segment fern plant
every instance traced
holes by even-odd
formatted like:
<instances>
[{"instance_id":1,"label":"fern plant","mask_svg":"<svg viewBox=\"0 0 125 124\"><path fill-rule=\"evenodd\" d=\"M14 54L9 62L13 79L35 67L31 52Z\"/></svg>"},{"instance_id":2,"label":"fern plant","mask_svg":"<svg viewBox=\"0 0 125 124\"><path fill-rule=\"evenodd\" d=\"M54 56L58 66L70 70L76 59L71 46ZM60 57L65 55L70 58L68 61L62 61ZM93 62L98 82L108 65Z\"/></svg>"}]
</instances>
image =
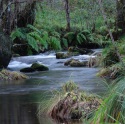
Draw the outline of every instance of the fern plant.
<instances>
[{"instance_id":1,"label":"fern plant","mask_svg":"<svg viewBox=\"0 0 125 124\"><path fill-rule=\"evenodd\" d=\"M92 33L87 30L82 30L84 31L79 31L69 32L64 35L64 38L67 39L68 43L72 45L76 45L76 46L81 44L84 43L86 44L93 41L94 39L92 34L90 34Z\"/></svg>"},{"instance_id":2,"label":"fern plant","mask_svg":"<svg viewBox=\"0 0 125 124\"><path fill-rule=\"evenodd\" d=\"M45 49L51 48L52 49L56 50L61 49L60 38L60 37L59 33L55 32L50 33L50 34L46 31L42 30L38 30L37 28L32 25L27 25L27 27L25 28L18 28L14 31L11 33L11 37L13 41L17 39L15 38L21 39L19 40L25 41L26 44L32 49L38 52L40 51L41 47Z\"/></svg>"}]
</instances>

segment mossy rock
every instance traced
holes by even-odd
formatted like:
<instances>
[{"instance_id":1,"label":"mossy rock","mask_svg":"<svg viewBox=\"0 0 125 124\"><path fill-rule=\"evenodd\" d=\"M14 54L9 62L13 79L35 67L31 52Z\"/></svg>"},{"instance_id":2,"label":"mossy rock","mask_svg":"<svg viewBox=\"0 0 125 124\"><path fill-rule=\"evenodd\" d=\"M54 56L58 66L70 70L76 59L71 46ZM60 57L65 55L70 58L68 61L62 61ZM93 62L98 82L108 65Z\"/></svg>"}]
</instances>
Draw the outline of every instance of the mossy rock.
<instances>
[{"instance_id":1,"label":"mossy rock","mask_svg":"<svg viewBox=\"0 0 125 124\"><path fill-rule=\"evenodd\" d=\"M78 67L83 67L87 66L88 62L89 61L84 61L80 62L79 60L75 59L69 59L71 60L67 60L64 64L65 66Z\"/></svg>"},{"instance_id":2,"label":"mossy rock","mask_svg":"<svg viewBox=\"0 0 125 124\"><path fill-rule=\"evenodd\" d=\"M81 62L77 60L74 60L70 62L70 66L73 67L83 67L87 66L88 61L85 61Z\"/></svg>"},{"instance_id":3,"label":"mossy rock","mask_svg":"<svg viewBox=\"0 0 125 124\"><path fill-rule=\"evenodd\" d=\"M19 71L22 72L26 72L24 73L33 72L36 70L30 67L26 67L28 68L24 68Z\"/></svg>"},{"instance_id":4,"label":"mossy rock","mask_svg":"<svg viewBox=\"0 0 125 124\"><path fill-rule=\"evenodd\" d=\"M46 71L50 69L46 66L38 63L33 63L31 66L31 68L37 71Z\"/></svg>"},{"instance_id":5,"label":"mossy rock","mask_svg":"<svg viewBox=\"0 0 125 124\"><path fill-rule=\"evenodd\" d=\"M56 58L59 59L65 59L69 57L68 54L60 52L56 53Z\"/></svg>"},{"instance_id":6,"label":"mossy rock","mask_svg":"<svg viewBox=\"0 0 125 124\"><path fill-rule=\"evenodd\" d=\"M76 59L71 59L67 60L64 64L65 66L69 66L72 61Z\"/></svg>"},{"instance_id":7,"label":"mossy rock","mask_svg":"<svg viewBox=\"0 0 125 124\"><path fill-rule=\"evenodd\" d=\"M24 74L18 72L6 70L4 68L0 73L0 80L17 80L26 79L29 77Z\"/></svg>"}]
</instances>

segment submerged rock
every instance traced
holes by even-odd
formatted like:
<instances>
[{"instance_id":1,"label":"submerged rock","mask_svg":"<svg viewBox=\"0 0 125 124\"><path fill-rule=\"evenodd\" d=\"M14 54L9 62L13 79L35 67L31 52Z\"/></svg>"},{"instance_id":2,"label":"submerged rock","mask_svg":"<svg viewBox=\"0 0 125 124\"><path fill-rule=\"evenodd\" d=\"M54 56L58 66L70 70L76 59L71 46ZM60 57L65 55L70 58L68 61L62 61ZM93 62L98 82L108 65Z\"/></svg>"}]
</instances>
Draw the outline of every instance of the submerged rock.
<instances>
[{"instance_id":1,"label":"submerged rock","mask_svg":"<svg viewBox=\"0 0 125 124\"><path fill-rule=\"evenodd\" d=\"M46 71L50 69L46 66L38 63L34 63L31 65L31 69L32 68L37 71Z\"/></svg>"},{"instance_id":2,"label":"submerged rock","mask_svg":"<svg viewBox=\"0 0 125 124\"><path fill-rule=\"evenodd\" d=\"M0 80L17 80L26 79L29 78L25 75L21 73L13 71L14 72L7 70L3 69L0 73Z\"/></svg>"},{"instance_id":3,"label":"submerged rock","mask_svg":"<svg viewBox=\"0 0 125 124\"><path fill-rule=\"evenodd\" d=\"M38 63L33 63L31 66L31 67L24 68L19 71L22 72L29 72L42 71L48 71L50 69L46 66Z\"/></svg>"}]
</instances>

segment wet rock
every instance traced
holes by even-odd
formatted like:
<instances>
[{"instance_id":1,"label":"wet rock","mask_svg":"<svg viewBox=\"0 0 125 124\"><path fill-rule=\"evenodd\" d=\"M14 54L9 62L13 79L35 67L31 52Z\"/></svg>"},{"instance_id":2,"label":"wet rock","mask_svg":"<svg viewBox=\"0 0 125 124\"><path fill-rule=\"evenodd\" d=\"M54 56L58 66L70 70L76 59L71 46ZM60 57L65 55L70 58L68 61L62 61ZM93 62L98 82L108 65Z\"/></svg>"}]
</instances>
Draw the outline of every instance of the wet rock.
<instances>
[{"instance_id":1,"label":"wet rock","mask_svg":"<svg viewBox=\"0 0 125 124\"><path fill-rule=\"evenodd\" d=\"M33 63L31 66L31 67L24 68L20 70L20 72L24 72L28 73L28 72L41 71L48 71L50 69L48 67L38 63Z\"/></svg>"},{"instance_id":2,"label":"wet rock","mask_svg":"<svg viewBox=\"0 0 125 124\"><path fill-rule=\"evenodd\" d=\"M81 62L78 60L73 60L70 62L70 66L73 67L83 67L87 66L88 61L85 61Z\"/></svg>"},{"instance_id":3,"label":"wet rock","mask_svg":"<svg viewBox=\"0 0 125 124\"><path fill-rule=\"evenodd\" d=\"M34 63L31 65L31 69L32 68L37 71L46 71L50 69L46 66L38 63Z\"/></svg>"},{"instance_id":4,"label":"wet rock","mask_svg":"<svg viewBox=\"0 0 125 124\"><path fill-rule=\"evenodd\" d=\"M66 53L59 52L57 53L56 54L56 58L59 59L65 59L69 57Z\"/></svg>"},{"instance_id":5,"label":"wet rock","mask_svg":"<svg viewBox=\"0 0 125 124\"><path fill-rule=\"evenodd\" d=\"M9 37L10 36L5 35L4 33L0 31L0 68L6 68L8 65L10 61L12 56L12 52L11 49L12 43Z\"/></svg>"},{"instance_id":6,"label":"wet rock","mask_svg":"<svg viewBox=\"0 0 125 124\"><path fill-rule=\"evenodd\" d=\"M78 67L83 67L87 66L88 62L89 61L80 61L76 59L69 59L71 60L67 60L64 64L65 66Z\"/></svg>"},{"instance_id":7,"label":"wet rock","mask_svg":"<svg viewBox=\"0 0 125 124\"><path fill-rule=\"evenodd\" d=\"M70 65L70 63L74 60L76 59L70 59L68 60L63 64L66 66Z\"/></svg>"},{"instance_id":8,"label":"wet rock","mask_svg":"<svg viewBox=\"0 0 125 124\"><path fill-rule=\"evenodd\" d=\"M19 71L22 72L26 72L24 73L33 72L36 70L30 67L26 67L28 68L24 68Z\"/></svg>"}]
</instances>

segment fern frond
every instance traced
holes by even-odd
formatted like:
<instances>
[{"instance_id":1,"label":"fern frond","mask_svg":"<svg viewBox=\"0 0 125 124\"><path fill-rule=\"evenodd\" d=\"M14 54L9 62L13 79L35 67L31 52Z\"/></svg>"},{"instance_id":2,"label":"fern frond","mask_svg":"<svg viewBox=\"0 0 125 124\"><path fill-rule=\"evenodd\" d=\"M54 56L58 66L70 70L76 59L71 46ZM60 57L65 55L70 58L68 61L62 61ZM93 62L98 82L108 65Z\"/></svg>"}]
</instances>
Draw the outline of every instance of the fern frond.
<instances>
[{"instance_id":1,"label":"fern frond","mask_svg":"<svg viewBox=\"0 0 125 124\"><path fill-rule=\"evenodd\" d=\"M53 36L50 36L50 44L52 48L56 50L60 50L61 48L60 40L57 38Z\"/></svg>"},{"instance_id":2,"label":"fern frond","mask_svg":"<svg viewBox=\"0 0 125 124\"><path fill-rule=\"evenodd\" d=\"M12 32L10 36L12 39L13 42L16 38L22 39L26 39L25 33L20 30L22 29L18 28L16 30Z\"/></svg>"},{"instance_id":3,"label":"fern frond","mask_svg":"<svg viewBox=\"0 0 125 124\"><path fill-rule=\"evenodd\" d=\"M65 48L66 47L67 48L68 47L68 43L67 39L63 38L62 37L62 42Z\"/></svg>"},{"instance_id":4,"label":"fern frond","mask_svg":"<svg viewBox=\"0 0 125 124\"><path fill-rule=\"evenodd\" d=\"M27 27L28 28L29 28L34 31L35 31L41 35L41 31L37 29L37 28L32 25L28 24Z\"/></svg>"},{"instance_id":5,"label":"fern frond","mask_svg":"<svg viewBox=\"0 0 125 124\"><path fill-rule=\"evenodd\" d=\"M80 33L78 33L77 36L77 40L79 43L80 44L85 41L86 41L86 36L84 34Z\"/></svg>"},{"instance_id":6,"label":"fern frond","mask_svg":"<svg viewBox=\"0 0 125 124\"><path fill-rule=\"evenodd\" d=\"M52 34L52 36L59 38L60 38L60 33L59 33L55 31L53 31Z\"/></svg>"},{"instance_id":7,"label":"fern frond","mask_svg":"<svg viewBox=\"0 0 125 124\"><path fill-rule=\"evenodd\" d=\"M65 38L67 38L70 44L72 42L75 37L75 33L73 32L69 32L65 34L64 37Z\"/></svg>"},{"instance_id":8,"label":"fern frond","mask_svg":"<svg viewBox=\"0 0 125 124\"><path fill-rule=\"evenodd\" d=\"M27 39L28 43L32 48L38 52L39 48L37 43L35 39L31 36L29 34L25 35L27 36Z\"/></svg>"}]
</instances>

